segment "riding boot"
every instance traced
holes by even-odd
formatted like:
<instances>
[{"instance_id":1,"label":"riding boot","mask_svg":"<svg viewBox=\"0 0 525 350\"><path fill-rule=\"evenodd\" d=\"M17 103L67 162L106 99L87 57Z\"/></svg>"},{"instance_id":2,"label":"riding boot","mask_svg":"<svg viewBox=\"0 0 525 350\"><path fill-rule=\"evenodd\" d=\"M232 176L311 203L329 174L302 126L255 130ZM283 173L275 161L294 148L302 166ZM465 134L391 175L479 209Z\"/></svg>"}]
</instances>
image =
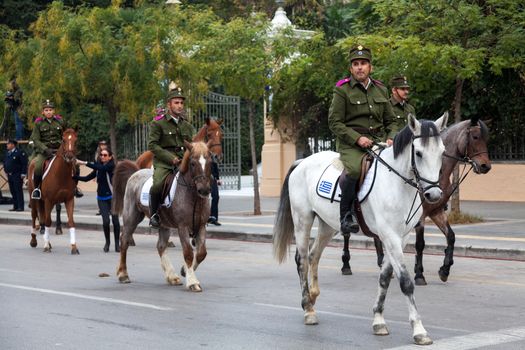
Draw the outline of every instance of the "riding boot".
<instances>
[{"instance_id":1,"label":"riding boot","mask_svg":"<svg viewBox=\"0 0 525 350\"><path fill-rule=\"evenodd\" d=\"M120 226L118 225L115 226L115 224L113 225L114 229L114 233L115 247L115 252L120 252ZM118 221L118 216L117 219Z\"/></svg>"},{"instance_id":2,"label":"riding boot","mask_svg":"<svg viewBox=\"0 0 525 350\"><path fill-rule=\"evenodd\" d=\"M359 231L359 227L358 223L354 221L355 219L354 202L356 198L356 188L357 180L354 179L347 175L342 185L341 192L340 213L341 233L344 235L350 235L350 233L356 233Z\"/></svg>"},{"instance_id":3,"label":"riding boot","mask_svg":"<svg viewBox=\"0 0 525 350\"><path fill-rule=\"evenodd\" d=\"M159 207L162 194L152 193L150 191L150 203L149 201L150 209L150 213L151 213L149 225L155 228L159 228L160 226L160 218L157 212Z\"/></svg>"},{"instance_id":4,"label":"riding boot","mask_svg":"<svg viewBox=\"0 0 525 350\"><path fill-rule=\"evenodd\" d=\"M110 229L109 224L107 225L103 225L103 228L105 240L105 244L103 249L106 254L109 250L110 242Z\"/></svg>"},{"instance_id":5,"label":"riding boot","mask_svg":"<svg viewBox=\"0 0 525 350\"><path fill-rule=\"evenodd\" d=\"M34 181L33 179L34 186L34 190L32 191L31 198L33 199L37 199L37 200L41 199L41 192L40 187L42 180L42 176L40 175L34 175Z\"/></svg>"}]
</instances>

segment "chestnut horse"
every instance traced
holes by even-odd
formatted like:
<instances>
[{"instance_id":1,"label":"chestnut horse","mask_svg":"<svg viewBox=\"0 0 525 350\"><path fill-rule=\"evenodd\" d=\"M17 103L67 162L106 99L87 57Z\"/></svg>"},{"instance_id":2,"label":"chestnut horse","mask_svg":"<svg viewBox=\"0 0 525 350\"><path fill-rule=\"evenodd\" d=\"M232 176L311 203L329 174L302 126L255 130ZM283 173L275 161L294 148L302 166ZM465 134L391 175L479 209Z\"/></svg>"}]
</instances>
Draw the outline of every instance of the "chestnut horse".
<instances>
[{"instance_id":1,"label":"chestnut horse","mask_svg":"<svg viewBox=\"0 0 525 350\"><path fill-rule=\"evenodd\" d=\"M491 162L488 154L487 145L489 137L488 128L484 122L476 118L472 118L452 125L441 132L441 136L445 147L442 170L439 182L440 186L443 191L443 197L436 203L422 202L423 213L415 228L416 236L415 278L416 285L427 285L423 272L423 251L425 247L424 232L426 218L430 217L445 236L447 241L444 262L439 271L440 278L443 282L447 281L453 261L453 255L455 240L455 234L449 224L446 209L447 203L456 189L455 185L450 182L450 177L456 165L462 163L471 167L462 177L461 182L473 168L475 174L487 174L491 168ZM349 262L348 239L345 237L343 253L343 274L351 274ZM375 244L378 257L378 265L382 265L383 253L381 242L376 239Z\"/></svg>"},{"instance_id":2,"label":"chestnut horse","mask_svg":"<svg viewBox=\"0 0 525 350\"><path fill-rule=\"evenodd\" d=\"M40 224L45 226L44 235L44 252L51 252L51 246L49 236L49 229L51 225L51 212L55 204L64 202L67 212L70 235L71 254L79 254L76 243L75 230L75 226L73 218L75 181L72 178L76 160L77 132L72 129L66 129L63 133L61 145L45 170L43 179L41 185L41 193L42 195L40 200L30 199L32 222L32 228L30 244L32 248L37 246L36 233L36 221L37 217ZM33 178L34 168L34 161L32 161L29 167L28 174L28 189L30 196L34 188Z\"/></svg>"},{"instance_id":3,"label":"chestnut horse","mask_svg":"<svg viewBox=\"0 0 525 350\"><path fill-rule=\"evenodd\" d=\"M168 207L162 206L159 210L161 221L157 244L157 248L166 280L171 285L182 285L181 279L176 273L167 255L168 240L170 236L170 228L177 228L183 251L184 261L181 271L182 276L186 278L186 287L190 290L196 292L203 291L195 274L196 269L206 256L206 225L210 211L210 205L209 200L211 176L211 154L206 144L202 142L185 143L186 150L180 168L173 203ZM149 214L149 207L141 204L141 191L144 184L152 175L152 169L140 169L133 161L123 160L116 167L113 178L113 213L122 215L124 224L121 239L120 263L117 272L118 279L122 283L130 283L126 261L128 247L138 224Z\"/></svg>"},{"instance_id":4,"label":"chestnut horse","mask_svg":"<svg viewBox=\"0 0 525 350\"><path fill-rule=\"evenodd\" d=\"M222 146L223 132L221 128L222 120L223 119L217 120L206 117L205 123L193 138L193 142L201 141L207 143L211 141L208 148L217 161L221 161L223 156ZM141 169L151 168L152 167L154 155L151 151L145 151L137 158L136 162L137 166Z\"/></svg>"}]
</instances>

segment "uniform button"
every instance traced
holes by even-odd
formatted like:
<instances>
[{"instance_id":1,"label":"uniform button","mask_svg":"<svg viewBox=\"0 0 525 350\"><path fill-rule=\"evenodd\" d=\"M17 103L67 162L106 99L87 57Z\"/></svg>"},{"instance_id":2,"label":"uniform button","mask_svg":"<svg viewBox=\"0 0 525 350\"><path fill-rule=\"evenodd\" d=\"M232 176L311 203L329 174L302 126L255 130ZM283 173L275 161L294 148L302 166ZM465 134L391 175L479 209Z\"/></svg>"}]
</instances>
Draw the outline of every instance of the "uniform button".
<instances>
[{"instance_id":1,"label":"uniform button","mask_svg":"<svg viewBox=\"0 0 525 350\"><path fill-rule=\"evenodd\" d=\"M357 101L357 104L360 104L360 101Z\"/></svg>"},{"instance_id":2,"label":"uniform button","mask_svg":"<svg viewBox=\"0 0 525 350\"><path fill-rule=\"evenodd\" d=\"M371 106L370 104L370 108L373 108L372 104Z\"/></svg>"},{"instance_id":3,"label":"uniform button","mask_svg":"<svg viewBox=\"0 0 525 350\"><path fill-rule=\"evenodd\" d=\"M374 128L371 126L368 128L372 130Z\"/></svg>"}]
</instances>

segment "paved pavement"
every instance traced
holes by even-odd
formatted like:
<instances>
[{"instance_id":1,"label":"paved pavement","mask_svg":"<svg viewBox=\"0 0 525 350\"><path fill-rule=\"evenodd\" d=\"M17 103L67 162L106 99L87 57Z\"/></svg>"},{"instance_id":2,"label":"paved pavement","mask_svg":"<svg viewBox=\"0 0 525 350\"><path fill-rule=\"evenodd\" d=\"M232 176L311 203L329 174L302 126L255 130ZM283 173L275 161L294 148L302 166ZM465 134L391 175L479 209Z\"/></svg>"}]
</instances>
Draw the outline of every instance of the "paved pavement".
<instances>
[{"instance_id":1,"label":"paved pavement","mask_svg":"<svg viewBox=\"0 0 525 350\"><path fill-rule=\"evenodd\" d=\"M512 259L525 261L525 202L496 202L462 201L461 206L462 211L482 217L486 221L478 224L453 226L456 236L456 256L481 257L504 259ZM220 221L223 226L208 226L208 233L210 237L217 238L256 241L271 241L274 218L278 205L278 198L268 197L261 197L261 209L263 215L257 216L253 215L254 202L253 197L253 188L248 186L238 191L232 190L224 190L220 192ZM86 192L84 197L75 201L75 220L77 229L101 230L101 217L94 214L98 211L96 200L96 194L92 192ZM426 243L425 254L443 254L446 242L441 232L431 224L427 224L425 237ZM30 225L30 214L27 208L25 212L9 212L11 205L0 205L0 223ZM351 237L351 249L374 249L372 240L362 235L358 234ZM148 222L144 220L139 226L137 233L153 234L156 232L147 226ZM331 243L336 246L342 246L341 236L337 235ZM413 251L414 235L412 234L406 251ZM65 210L61 220L66 220ZM315 224L312 233L317 233Z\"/></svg>"}]
</instances>

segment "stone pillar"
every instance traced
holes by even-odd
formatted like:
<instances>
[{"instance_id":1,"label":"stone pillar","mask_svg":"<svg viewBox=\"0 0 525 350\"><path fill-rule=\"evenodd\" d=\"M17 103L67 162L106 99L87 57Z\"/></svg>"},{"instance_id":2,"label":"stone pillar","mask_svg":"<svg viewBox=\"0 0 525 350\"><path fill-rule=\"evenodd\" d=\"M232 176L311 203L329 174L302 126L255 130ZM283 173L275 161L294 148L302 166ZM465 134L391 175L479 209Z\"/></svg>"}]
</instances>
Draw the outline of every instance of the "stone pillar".
<instances>
[{"instance_id":1,"label":"stone pillar","mask_svg":"<svg viewBox=\"0 0 525 350\"><path fill-rule=\"evenodd\" d=\"M278 131L273 128L272 122L265 118L264 125L264 143L261 156L262 166L262 174L260 192L262 196L276 197L280 195L281 188L289 168L296 159L296 148L294 143L284 143Z\"/></svg>"}]
</instances>

